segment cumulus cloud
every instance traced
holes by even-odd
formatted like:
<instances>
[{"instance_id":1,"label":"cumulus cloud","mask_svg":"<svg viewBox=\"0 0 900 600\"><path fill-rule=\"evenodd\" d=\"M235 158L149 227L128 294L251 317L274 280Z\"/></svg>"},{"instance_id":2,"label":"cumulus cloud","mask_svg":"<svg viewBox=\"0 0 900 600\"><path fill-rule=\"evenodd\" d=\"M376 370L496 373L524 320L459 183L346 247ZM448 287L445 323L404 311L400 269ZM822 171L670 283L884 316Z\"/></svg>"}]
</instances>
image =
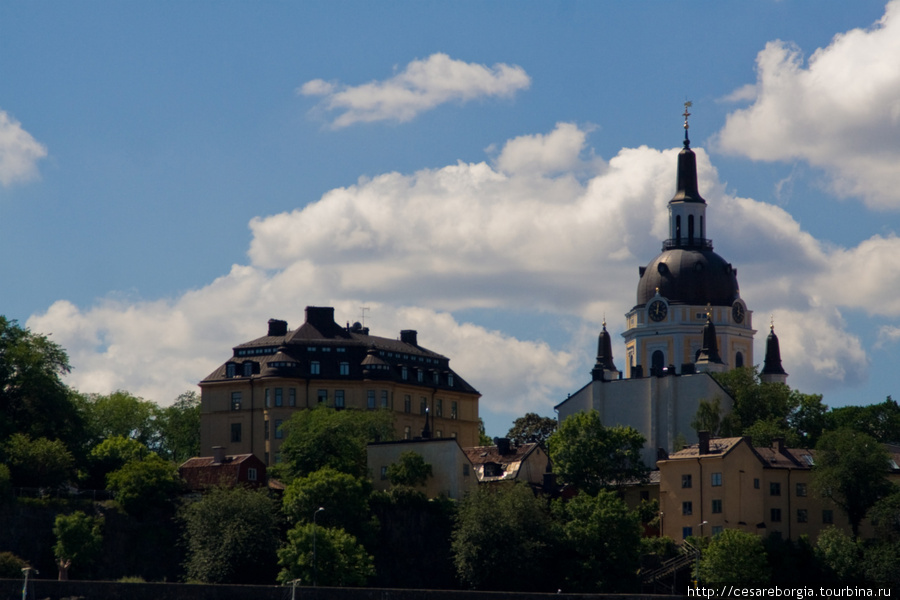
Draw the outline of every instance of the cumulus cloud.
<instances>
[{"instance_id":1,"label":"cumulus cloud","mask_svg":"<svg viewBox=\"0 0 900 600\"><path fill-rule=\"evenodd\" d=\"M14 183L28 181L38 176L37 161L48 155L45 147L34 139L31 134L23 129L21 123L11 117L4 111L0 109L0 181L5 187Z\"/></svg>"},{"instance_id":2,"label":"cumulus cloud","mask_svg":"<svg viewBox=\"0 0 900 600\"><path fill-rule=\"evenodd\" d=\"M452 59L444 53L436 53L423 60L413 60L400 72L388 79L355 86L344 85L319 79L308 81L298 88L298 94L306 96L323 96L318 109L324 112L336 112L337 116L332 123L333 128L341 128L360 122L370 122L386 120L401 122L409 121L421 113L448 102L465 102L484 97L507 97L530 86L530 78L520 66L499 63L491 67Z\"/></svg>"},{"instance_id":3,"label":"cumulus cloud","mask_svg":"<svg viewBox=\"0 0 900 600\"><path fill-rule=\"evenodd\" d=\"M634 305L639 265L645 265L660 251L660 240L667 238L667 203L674 193L678 148L659 150L646 147L623 149L605 163L581 159L590 154L583 128L561 123L551 132L509 140L492 162L463 162L407 174L387 173L327 192L317 201L295 211L253 219L248 265L236 265L219 279L175 298L152 301L109 299L84 310L62 300L27 322L34 331L48 332L72 354L71 384L84 391L108 391L120 387L166 403L225 361L233 345L263 335L268 318L286 318L293 328L301 323L305 305L334 305L339 322L356 320L361 305L371 307L368 324L376 335L395 337L402 328L418 329L420 343L451 358L451 365L484 395L481 411L485 419L514 417L529 411L544 414L587 381L600 322L605 318L615 341L625 325L622 316ZM847 329L841 310L863 310L884 319L900 317L900 304L881 302L898 288L897 239L875 237L854 248L836 248L819 243L781 207L728 194L705 150L696 149L702 191L708 202L708 229L718 252L737 267L743 297L762 322L775 313L784 362L794 386L854 384L866 378L869 361L860 339ZM512 308L542 329L558 333L552 346L526 326L516 330L490 326L490 316ZM758 326L756 363L762 361L766 328ZM594 170L587 176L571 173L587 164ZM617 342L613 350L621 364L625 349ZM461 318L480 309L487 317ZM545 149L554 146L564 159Z\"/></svg>"},{"instance_id":4,"label":"cumulus cloud","mask_svg":"<svg viewBox=\"0 0 900 600\"><path fill-rule=\"evenodd\" d=\"M827 47L816 50L805 63L802 51L790 43L779 41L769 42L757 57L757 83L743 87L729 96L733 100L752 99L752 104L729 115L725 125L718 135L718 145L725 151L758 160L777 161L803 160L829 174L834 192L840 195L861 197L871 208L900 209L900 171L896 167L900 159L900 71L897 67L897 58L900 54L900 0L894 0L887 5L884 17L867 29L856 29L837 35Z\"/></svg>"}]
</instances>

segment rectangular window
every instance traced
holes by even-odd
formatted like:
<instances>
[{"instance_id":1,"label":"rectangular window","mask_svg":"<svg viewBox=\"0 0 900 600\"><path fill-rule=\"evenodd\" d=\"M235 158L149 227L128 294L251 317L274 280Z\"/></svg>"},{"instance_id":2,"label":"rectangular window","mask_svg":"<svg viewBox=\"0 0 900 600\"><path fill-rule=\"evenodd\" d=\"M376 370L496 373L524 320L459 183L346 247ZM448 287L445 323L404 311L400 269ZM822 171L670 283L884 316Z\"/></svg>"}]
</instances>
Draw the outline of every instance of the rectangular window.
<instances>
[{"instance_id":1,"label":"rectangular window","mask_svg":"<svg viewBox=\"0 0 900 600\"><path fill-rule=\"evenodd\" d=\"M426 397L421 397L420 402L420 414L425 415L427 410L427 401Z\"/></svg>"},{"instance_id":2,"label":"rectangular window","mask_svg":"<svg viewBox=\"0 0 900 600\"><path fill-rule=\"evenodd\" d=\"M409 395L404 395L404 412L407 413L411 413L411 396Z\"/></svg>"},{"instance_id":3,"label":"rectangular window","mask_svg":"<svg viewBox=\"0 0 900 600\"><path fill-rule=\"evenodd\" d=\"M275 464L280 464L282 461L282 455L279 451L278 453L275 453Z\"/></svg>"},{"instance_id":4,"label":"rectangular window","mask_svg":"<svg viewBox=\"0 0 900 600\"><path fill-rule=\"evenodd\" d=\"M296 388L289 388L289 406L291 407L295 407L296 405Z\"/></svg>"},{"instance_id":5,"label":"rectangular window","mask_svg":"<svg viewBox=\"0 0 900 600\"><path fill-rule=\"evenodd\" d=\"M833 511L829 509L824 509L822 512L822 524L833 524Z\"/></svg>"},{"instance_id":6,"label":"rectangular window","mask_svg":"<svg viewBox=\"0 0 900 600\"><path fill-rule=\"evenodd\" d=\"M258 476L257 473L257 469L255 468L248 468L247 473L247 477L248 481L256 481Z\"/></svg>"},{"instance_id":7,"label":"rectangular window","mask_svg":"<svg viewBox=\"0 0 900 600\"><path fill-rule=\"evenodd\" d=\"M454 375L451 373L449 373L447 377L448 377L448 385L449 387L453 387L454 385Z\"/></svg>"},{"instance_id":8,"label":"rectangular window","mask_svg":"<svg viewBox=\"0 0 900 600\"><path fill-rule=\"evenodd\" d=\"M382 390L381 393L381 407L384 408L388 408L389 406L389 398L388 391L386 390Z\"/></svg>"},{"instance_id":9,"label":"rectangular window","mask_svg":"<svg viewBox=\"0 0 900 600\"><path fill-rule=\"evenodd\" d=\"M722 513L722 499L713 499L711 507L712 513L717 514Z\"/></svg>"},{"instance_id":10,"label":"rectangular window","mask_svg":"<svg viewBox=\"0 0 900 600\"><path fill-rule=\"evenodd\" d=\"M323 404L327 404L328 396L328 391L324 389L318 389L317 392L317 399L318 403Z\"/></svg>"},{"instance_id":11,"label":"rectangular window","mask_svg":"<svg viewBox=\"0 0 900 600\"><path fill-rule=\"evenodd\" d=\"M797 523L808 523L808 509L797 509Z\"/></svg>"},{"instance_id":12,"label":"rectangular window","mask_svg":"<svg viewBox=\"0 0 900 600\"><path fill-rule=\"evenodd\" d=\"M279 407L283 406L283 388L277 388L274 390L275 394L275 407Z\"/></svg>"},{"instance_id":13,"label":"rectangular window","mask_svg":"<svg viewBox=\"0 0 900 600\"><path fill-rule=\"evenodd\" d=\"M439 385L439 374L436 370L435 372L434 370L432 380L433 378L433 384L437 385L438 383Z\"/></svg>"},{"instance_id":14,"label":"rectangular window","mask_svg":"<svg viewBox=\"0 0 900 600\"><path fill-rule=\"evenodd\" d=\"M405 426L404 431L404 439L408 440L411 439L411 427L409 426Z\"/></svg>"},{"instance_id":15,"label":"rectangular window","mask_svg":"<svg viewBox=\"0 0 900 600\"><path fill-rule=\"evenodd\" d=\"M265 405L266 409L271 407L271 391L268 387L265 390Z\"/></svg>"},{"instance_id":16,"label":"rectangular window","mask_svg":"<svg viewBox=\"0 0 900 600\"><path fill-rule=\"evenodd\" d=\"M242 400L242 392L232 392L231 397L231 411L237 411L241 410Z\"/></svg>"},{"instance_id":17,"label":"rectangular window","mask_svg":"<svg viewBox=\"0 0 900 600\"><path fill-rule=\"evenodd\" d=\"M241 423L231 423L231 443L240 443L242 435L241 427Z\"/></svg>"},{"instance_id":18,"label":"rectangular window","mask_svg":"<svg viewBox=\"0 0 900 600\"><path fill-rule=\"evenodd\" d=\"M758 478L754 478L754 489L760 489L760 479Z\"/></svg>"},{"instance_id":19,"label":"rectangular window","mask_svg":"<svg viewBox=\"0 0 900 600\"><path fill-rule=\"evenodd\" d=\"M283 432L282 427L283 423L283 419L276 419L275 422L275 436L274 434L275 439L283 439Z\"/></svg>"},{"instance_id":20,"label":"rectangular window","mask_svg":"<svg viewBox=\"0 0 900 600\"><path fill-rule=\"evenodd\" d=\"M807 485L804 483L796 483L796 497L807 497Z\"/></svg>"},{"instance_id":21,"label":"rectangular window","mask_svg":"<svg viewBox=\"0 0 900 600\"><path fill-rule=\"evenodd\" d=\"M236 376L236 365L233 363L227 363L226 366L226 377L231 378Z\"/></svg>"},{"instance_id":22,"label":"rectangular window","mask_svg":"<svg viewBox=\"0 0 900 600\"><path fill-rule=\"evenodd\" d=\"M253 364L255 363L249 362L244 362L242 366L243 368L243 376L248 377L252 376L253 372Z\"/></svg>"},{"instance_id":23,"label":"rectangular window","mask_svg":"<svg viewBox=\"0 0 900 600\"><path fill-rule=\"evenodd\" d=\"M418 369L417 372L417 381L420 383L424 382L424 373L422 369Z\"/></svg>"},{"instance_id":24,"label":"rectangular window","mask_svg":"<svg viewBox=\"0 0 900 600\"><path fill-rule=\"evenodd\" d=\"M320 362L318 361L311 361L310 364L310 374L315 375L319 375L321 371Z\"/></svg>"},{"instance_id":25,"label":"rectangular window","mask_svg":"<svg viewBox=\"0 0 900 600\"><path fill-rule=\"evenodd\" d=\"M770 482L770 496L781 496L781 486L779 482Z\"/></svg>"},{"instance_id":26,"label":"rectangular window","mask_svg":"<svg viewBox=\"0 0 900 600\"><path fill-rule=\"evenodd\" d=\"M387 480L387 466L382 466L380 470L380 479L383 480Z\"/></svg>"},{"instance_id":27,"label":"rectangular window","mask_svg":"<svg viewBox=\"0 0 900 600\"><path fill-rule=\"evenodd\" d=\"M469 464L465 463L462 466L462 470L463 476L465 476L466 477L470 475L470 468Z\"/></svg>"},{"instance_id":28,"label":"rectangular window","mask_svg":"<svg viewBox=\"0 0 900 600\"><path fill-rule=\"evenodd\" d=\"M682 482L681 486L683 489L686 488L692 488L692 475L690 474L683 474L682 477Z\"/></svg>"},{"instance_id":29,"label":"rectangular window","mask_svg":"<svg viewBox=\"0 0 900 600\"><path fill-rule=\"evenodd\" d=\"M438 399L436 400L435 411L435 416L438 417L442 417L443 409L443 404L442 399Z\"/></svg>"},{"instance_id":30,"label":"rectangular window","mask_svg":"<svg viewBox=\"0 0 900 600\"><path fill-rule=\"evenodd\" d=\"M711 486L717 487L722 485L722 472L711 473Z\"/></svg>"},{"instance_id":31,"label":"rectangular window","mask_svg":"<svg viewBox=\"0 0 900 600\"><path fill-rule=\"evenodd\" d=\"M691 515L692 515L692 502L690 501L685 501L687 502L682 502L682 514L686 516Z\"/></svg>"},{"instance_id":32,"label":"rectangular window","mask_svg":"<svg viewBox=\"0 0 900 600\"><path fill-rule=\"evenodd\" d=\"M347 352L345 347L338 347L337 349L336 347L336 352L341 353Z\"/></svg>"},{"instance_id":33,"label":"rectangular window","mask_svg":"<svg viewBox=\"0 0 900 600\"><path fill-rule=\"evenodd\" d=\"M350 374L350 371L349 362L341 362L340 365L340 375L345 376Z\"/></svg>"},{"instance_id":34,"label":"rectangular window","mask_svg":"<svg viewBox=\"0 0 900 600\"><path fill-rule=\"evenodd\" d=\"M367 408L371 410L376 408L376 399L375 390L367 390Z\"/></svg>"},{"instance_id":35,"label":"rectangular window","mask_svg":"<svg viewBox=\"0 0 900 600\"><path fill-rule=\"evenodd\" d=\"M770 515L771 519L769 519L773 522L781 522L781 509L779 508L772 508L770 511Z\"/></svg>"},{"instance_id":36,"label":"rectangular window","mask_svg":"<svg viewBox=\"0 0 900 600\"><path fill-rule=\"evenodd\" d=\"M692 527L687 526L689 527L683 527L682 530L682 535L683 539L687 539L688 537L692 536Z\"/></svg>"},{"instance_id":37,"label":"rectangular window","mask_svg":"<svg viewBox=\"0 0 900 600\"><path fill-rule=\"evenodd\" d=\"M450 418L453 419L458 419L458 405L457 401L452 401L451 404L451 411Z\"/></svg>"},{"instance_id":38,"label":"rectangular window","mask_svg":"<svg viewBox=\"0 0 900 600\"><path fill-rule=\"evenodd\" d=\"M401 369L401 376L402 380L408 380L408 368L404 365Z\"/></svg>"},{"instance_id":39,"label":"rectangular window","mask_svg":"<svg viewBox=\"0 0 900 600\"><path fill-rule=\"evenodd\" d=\"M334 402L335 408L345 408L345 394L344 390L335 390L335 397Z\"/></svg>"}]
</instances>

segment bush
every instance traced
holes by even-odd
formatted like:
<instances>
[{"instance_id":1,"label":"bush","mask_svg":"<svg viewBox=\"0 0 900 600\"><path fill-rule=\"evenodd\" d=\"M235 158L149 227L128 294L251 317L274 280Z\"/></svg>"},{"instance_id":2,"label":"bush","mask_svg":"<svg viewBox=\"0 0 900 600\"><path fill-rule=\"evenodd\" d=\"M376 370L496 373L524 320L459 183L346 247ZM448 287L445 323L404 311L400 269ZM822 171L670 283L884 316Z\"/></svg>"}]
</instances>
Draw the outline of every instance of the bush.
<instances>
[{"instance_id":1,"label":"bush","mask_svg":"<svg viewBox=\"0 0 900 600\"><path fill-rule=\"evenodd\" d=\"M13 579L18 579L23 577L22 569L26 568L30 565L25 560L17 556L10 551L0 552L0 578Z\"/></svg>"}]
</instances>

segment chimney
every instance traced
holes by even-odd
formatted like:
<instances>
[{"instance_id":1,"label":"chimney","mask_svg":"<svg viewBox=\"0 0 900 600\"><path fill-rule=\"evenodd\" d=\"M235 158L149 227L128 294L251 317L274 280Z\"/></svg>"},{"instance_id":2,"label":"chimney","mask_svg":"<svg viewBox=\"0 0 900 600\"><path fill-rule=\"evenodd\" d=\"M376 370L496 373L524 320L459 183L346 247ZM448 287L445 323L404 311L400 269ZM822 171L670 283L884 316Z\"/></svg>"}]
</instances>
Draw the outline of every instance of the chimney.
<instances>
[{"instance_id":1,"label":"chimney","mask_svg":"<svg viewBox=\"0 0 900 600\"><path fill-rule=\"evenodd\" d=\"M268 320L268 336L273 337L278 337L287 335L288 326L287 322L282 320L275 319L273 318Z\"/></svg>"},{"instance_id":2,"label":"chimney","mask_svg":"<svg viewBox=\"0 0 900 600\"><path fill-rule=\"evenodd\" d=\"M222 446L215 446L212 448L213 452L213 462L217 464L223 463L225 458L225 448Z\"/></svg>"},{"instance_id":3,"label":"chimney","mask_svg":"<svg viewBox=\"0 0 900 600\"><path fill-rule=\"evenodd\" d=\"M697 433L699 439L698 450L700 455L710 454L710 435L709 431L701 431Z\"/></svg>"},{"instance_id":4,"label":"chimney","mask_svg":"<svg viewBox=\"0 0 900 600\"><path fill-rule=\"evenodd\" d=\"M498 449L498 453L501 455L505 455L511 452L510 440L507 438L494 437L494 442Z\"/></svg>"},{"instance_id":5,"label":"chimney","mask_svg":"<svg viewBox=\"0 0 900 600\"><path fill-rule=\"evenodd\" d=\"M773 438L773 442L772 446L774 451L780 454L785 454L785 438L781 437L776 437L778 438Z\"/></svg>"},{"instance_id":6,"label":"chimney","mask_svg":"<svg viewBox=\"0 0 900 600\"><path fill-rule=\"evenodd\" d=\"M307 306L305 310L306 316L306 322L321 331L327 331L335 327L334 316L334 307L319 307Z\"/></svg>"},{"instance_id":7,"label":"chimney","mask_svg":"<svg viewBox=\"0 0 900 600\"><path fill-rule=\"evenodd\" d=\"M417 346L417 330L401 330L400 334L400 338L401 342Z\"/></svg>"}]
</instances>

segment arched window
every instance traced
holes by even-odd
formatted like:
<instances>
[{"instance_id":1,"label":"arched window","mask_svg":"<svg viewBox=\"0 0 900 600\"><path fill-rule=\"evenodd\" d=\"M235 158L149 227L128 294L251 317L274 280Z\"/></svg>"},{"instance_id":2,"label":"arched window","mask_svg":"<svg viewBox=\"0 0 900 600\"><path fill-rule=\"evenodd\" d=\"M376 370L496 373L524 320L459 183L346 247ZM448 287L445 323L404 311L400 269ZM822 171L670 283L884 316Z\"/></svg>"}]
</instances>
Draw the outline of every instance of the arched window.
<instances>
[{"instance_id":1,"label":"arched window","mask_svg":"<svg viewBox=\"0 0 900 600\"><path fill-rule=\"evenodd\" d=\"M694 237L694 216L689 214L688 219L688 239L692 244Z\"/></svg>"},{"instance_id":2,"label":"arched window","mask_svg":"<svg viewBox=\"0 0 900 600\"><path fill-rule=\"evenodd\" d=\"M705 239L705 232L704 217L700 215L700 237Z\"/></svg>"},{"instance_id":3,"label":"arched window","mask_svg":"<svg viewBox=\"0 0 900 600\"><path fill-rule=\"evenodd\" d=\"M744 366L744 358L742 352L737 352L735 356L735 368L740 368Z\"/></svg>"},{"instance_id":4,"label":"arched window","mask_svg":"<svg viewBox=\"0 0 900 600\"><path fill-rule=\"evenodd\" d=\"M675 221L675 229L674 236L677 242L680 242L681 234L681 216L677 214Z\"/></svg>"},{"instance_id":5,"label":"arched window","mask_svg":"<svg viewBox=\"0 0 900 600\"><path fill-rule=\"evenodd\" d=\"M664 354L661 350L657 350L652 353L651 360L651 367L652 373L657 374L661 373L665 365L665 359Z\"/></svg>"}]
</instances>

